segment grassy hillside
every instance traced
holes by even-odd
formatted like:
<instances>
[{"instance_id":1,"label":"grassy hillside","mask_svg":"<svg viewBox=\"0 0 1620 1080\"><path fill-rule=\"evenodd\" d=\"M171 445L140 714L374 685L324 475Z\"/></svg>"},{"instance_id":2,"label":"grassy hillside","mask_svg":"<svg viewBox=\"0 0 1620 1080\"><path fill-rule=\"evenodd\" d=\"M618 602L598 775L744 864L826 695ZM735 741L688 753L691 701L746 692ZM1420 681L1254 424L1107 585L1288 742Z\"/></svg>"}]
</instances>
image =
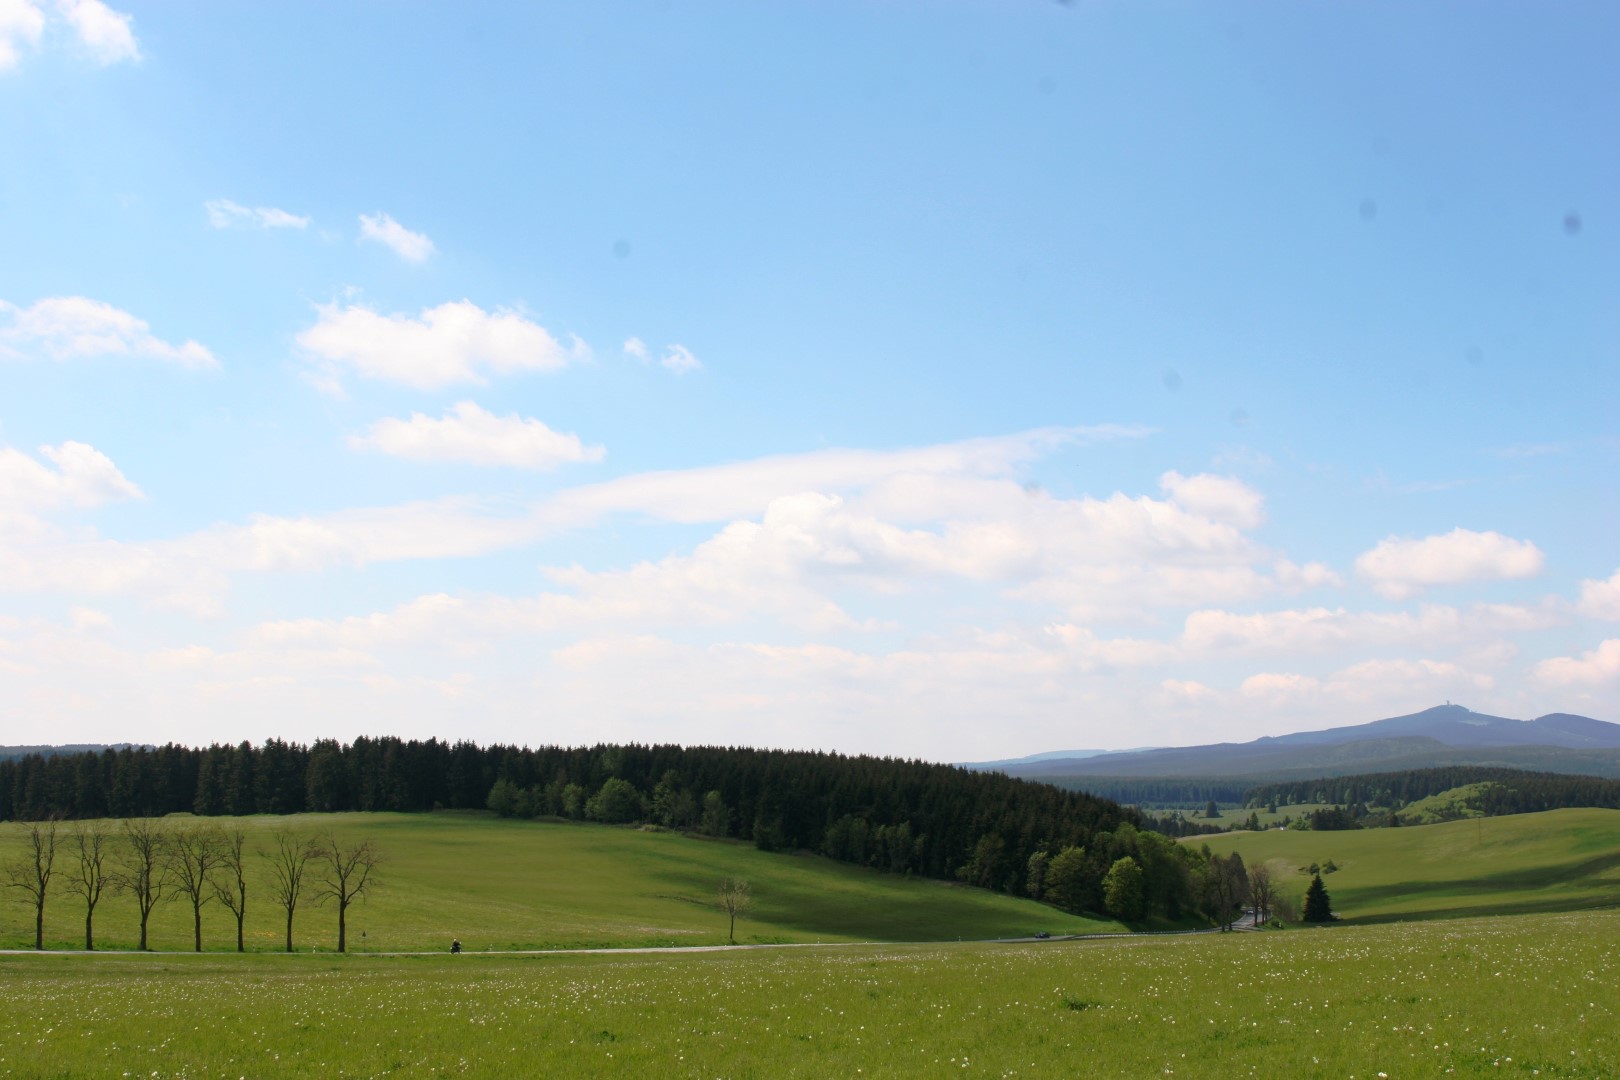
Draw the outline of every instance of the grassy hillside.
<instances>
[{"instance_id":1,"label":"grassy hillside","mask_svg":"<svg viewBox=\"0 0 1620 1080\"><path fill-rule=\"evenodd\" d=\"M1219 854L1239 850L1247 861L1265 861L1286 893L1298 899L1310 879L1299 868L1331 859L1340 870L1324 877L1336 911L1349 922L1570 910L1620 905L1620 810L1569 809L1390 829L1320 832L1274 831L1193 838L1183 842L1206 842Z\"/></svg>"},{"instance_id":2,"label":"grassy hillside","mask_svg":"<svg viewBox=\"0 0 1620 1080\"><path fill-rule=\"evenodd\" d=\"M1053 1077L1142 1078L1541 1076L1593 1080L1620 1076L1619 912L1585 913L1261 933L1016 944L897 945L659 954L425 957L0 955L0 1022L0 1073L42 1077L207 1076L707 1077Z\"/></svg>"},{"instance_id":3,"label":"grassy hillside","mask_svg":"<svg viewBox=\"0 0 1620 1080\"><path fill-rule=\"evenodd\" d=\"M1401 808L1399 815L1403 824L1430 824L1459 819L1483 816L1482 812L1471 808L1469 803L1493 785L1489 781L1457 786L1412 802Z\"/></svg>"},{"instance_id":4,"label":"grassy hillside","mask_svg":"<svg viewBox=\"0 0 1620 1080\"><path fill-rule=\"evenodd\" d=\"M274 830L288 828L307 834L334 832L342 842L371 838L386 856L375 895L349 913L349 947L353 951L439 950L458 937L467 949L716 944L725 942L726 925L716 905L715 888L721 876L742 876L752 884L755 909L737 925L739 942L978 939L1116 928L1116 924L1078 918L1032 902L945 883L887 875L817 857L762 853L750 845L596 825L499 820L485 813L353 814L201 819L172 815L166 825L243 827L253 846L268 847ZM65 890L77 860L69 822L59 826L58 853L45 926L48 947L82 948L84 902ZM281 947L284 915L271 905L267 867L255 859L246 931L248 949L271 950ZM97 943L104 948L132 948L138 936L134 901L125 895L107 895L96 910ZM156 949L190 948L190 907L171 902L153 915L150 944ZM335 944L335 913L306 901L297 914L296 941L301 950ZM32 945L32 909L19 903L0 904L0 946ZM204 949L234 949L234 922L218 903L205 909ZM20 856L24 825L0 824L0 860Z\"/></svg>"}]
</instances>

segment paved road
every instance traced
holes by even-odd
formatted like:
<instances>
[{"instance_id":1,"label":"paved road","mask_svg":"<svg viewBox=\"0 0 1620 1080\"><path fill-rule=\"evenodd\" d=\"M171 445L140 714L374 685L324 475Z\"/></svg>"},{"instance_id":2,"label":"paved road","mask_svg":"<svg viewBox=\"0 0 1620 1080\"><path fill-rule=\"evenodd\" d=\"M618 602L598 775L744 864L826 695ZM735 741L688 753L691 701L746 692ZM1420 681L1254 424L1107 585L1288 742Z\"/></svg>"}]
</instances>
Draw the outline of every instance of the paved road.
<instances>
[{"instance_id":1,"label":"paved road","mask_svg":"<svg viewBox=\"0 0 1620 1080\"><path fill-rule=\"evenodd\" d=\"M700 953L781 949L919 946L964 943L959 939L953 941L884 941L791 943L610 948L463 950L463 956L538 956L663 954ZM1142 939L1158 937L1199 935L1224 932L1221 927L1180 931L1100 933L989 939L970 939L969 943L994 944L1037 944L1054 942L1115 939ZM235 953L219 950L199 952L191 950L175 951L98 949L94 951L66 950L0 949L0 955L13 956L39 955L50 956L146 956L166 958L231 956ZM448 949L427 951L372 951L350 952L349 956L374 957L407 957L449 955ZM344 955L328 951L288 952L253 952L255 956L307 957L311 955L329 957ZM1235 932L1253 932L1256 928L1246 923L1230 928Z\"/></svg>"}]
</instances>

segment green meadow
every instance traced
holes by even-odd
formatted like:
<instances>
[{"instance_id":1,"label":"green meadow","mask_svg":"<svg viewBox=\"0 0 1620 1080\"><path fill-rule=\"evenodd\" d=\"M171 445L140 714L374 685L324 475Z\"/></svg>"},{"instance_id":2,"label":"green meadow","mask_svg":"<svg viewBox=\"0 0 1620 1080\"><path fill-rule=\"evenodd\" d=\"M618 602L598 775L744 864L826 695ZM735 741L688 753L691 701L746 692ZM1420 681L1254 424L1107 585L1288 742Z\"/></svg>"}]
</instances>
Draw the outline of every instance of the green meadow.
<instances>
[{"instance_id":1,"label":"green meadow","mask_svg":"<svg viewBox=\"0 0 1620 1080\"><path fill-rule=\"evenodd\" d=\"M1302 804L1280 805L1277 812L1273 813L1266 807L1252 808L1234 807L1218 808L1218 818L1207 818L1203 811L1183 811L1184 816L1197 823L1243 830L1251 816L1256 817L1262 828L1268 829L1282 824L1286 821L1301 819L1314 810L1330 807L1335 804Z\"/></svg>"},{"instance_id":2,"label":"green meadow","mask_svg":"<svg viewBox=\"0 0 1620 1080\"><path fill-rule=\"evenodd\" d=\"M645 1076L712 1078L977 1076L982 1077L1480 1077L1612 1078L1620 1074L1620 914L1610 911L1268 932L1009 944L864 945L662 953L438 956L29 954L0 956L0 1073L52 1077Z\"/></svg>"},{"instance_id":3,"label":"green meadow","mask_svg":"<svg viewBox=\"0 0 1620 1080\"><path fill-rule=\"evenodd\" d=\"M598 947L724 944L727 926L716 899L716 886L725 875L745 878L753 888L753 910L736 926L739 943L969 940L1124 929L1115 923L1072 916L1030 901L938 881L902 878L809 855L766 854L747 844L592 824L503 820L484 813L351 814L234 818L169 817L165 826L243 828L252 847L268 848L278 828L309 835L332 833L342 844L370 838L384 855L373 894L348 912L349 949L356 952L444 950L455 937L470 951ZM77 860L70 823L62 823L46 919L47 948L83 947L84 902L65 889ZM253 857L245 938L250 951L279 950L284 944L284 912L270 898L268 865ZM97 907L95 925L99 949L133 948L139 937L134 900L109 892ZM148 943L155 951L192 948L190 906L183 900L162 904L153 915ZM306 899L297 911L294 942L301 951L334 947L336 912ZM0 902L0 946L22 947L33 943L32 907ZM235 950L235 920L216 902L204 909L204 950ZM0 859L18 857L25 825L0 824Z\"/></svg>"},{"instance_id":4,"label":"green meadow","mask_svg":"<svg viewBox=\"0 0 1620 1080\"><path fill-rule=\"evenodd\" d=\"M1275 830L1261 833L1238 832L1215 837L1194 837L1182 842L1207 844L1220 855L1239 850L1247 861L1268 863L1280 888L1297 900L1311 879L1301 868L1332 861L1339 869L1323 877L1336 911L1348 922L1558 911L1620 905L1620 809L1565 809L1539 813L1464 820L1409 827L1323 832Z\"/></svg>"}]
</instances>

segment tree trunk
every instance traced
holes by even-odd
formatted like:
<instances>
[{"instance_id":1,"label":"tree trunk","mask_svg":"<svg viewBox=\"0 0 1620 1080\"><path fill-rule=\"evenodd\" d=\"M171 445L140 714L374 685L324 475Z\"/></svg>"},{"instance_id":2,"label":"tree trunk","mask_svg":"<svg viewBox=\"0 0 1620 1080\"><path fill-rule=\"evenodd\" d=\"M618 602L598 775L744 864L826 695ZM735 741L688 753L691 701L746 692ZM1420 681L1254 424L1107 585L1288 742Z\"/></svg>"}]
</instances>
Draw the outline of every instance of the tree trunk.
<instances>
[{"instance_id":1,"label":"tree trunk","mask_svg":"<svg viewBox=\"0 0 1620 1080\"><path fill-rule=\"evenodd\" d=\"M139 951L148 951L148 929L149 911L142 911L140 922Z\"/></svg>"},{"instance_id":2,"label":"tree trunk","mask_svg":"<svg viewBox=\"0 0 1620 1080\"><path fill-rule=\"evenodd\" d=\"M93 913L87 912L85 927L85 947L86 951L94 951L93 938Z\"/></svg>"},{"instance_id":3,"label":"tree trunk","mask_svg":"<svg viewBox=\"0 0 1620 1080\"><path fill-rule=\"evenodd\" d=\"M293 911L290 907L287 913L286 936L286 951L291 954L294 950L293 935Z\"/></svg>"},{"instance_id":4,"label":"tree trunk","mask_svg":"<svg viewBox=\"0 0 1620 1080\"><path fill-rule=\"evenodd\" d=\"M44 905L42 901L36 908L36 936L34 948L38 951L42 951L43 947L43 917Z\"/></svg>"},{"instance_id":5,"label":"tree trunk","mask_svg":"<svg viewBox=\"0 0 1620 1080\"><path fill-rule=\"evenodd\" d=\"M347 904L340 899L339 904L339 932L337 948L338 953L342 953L346 951L346 910Z\"/></svg>"},{"instance_id":6,"label":"tree trunk","mask_svg":"<svg viewBox=\"0 0 1620 1080\"><path fill-rule=\"evenodd\" d=\"M194 905L194 951L198 952L202 952L201 934L200 905Z\"/></svg>"},{"instance_id":7,"label":"tree trunk","mask_svg":"<svg viewBox=\"0 0 1620 1080\"><path fill-rule=\"evenodd\" d=\"M244 944L244 932L243 927L244 913L237 914L237 951L240 953L245 951Z\"/></svg>"}]
</instances>

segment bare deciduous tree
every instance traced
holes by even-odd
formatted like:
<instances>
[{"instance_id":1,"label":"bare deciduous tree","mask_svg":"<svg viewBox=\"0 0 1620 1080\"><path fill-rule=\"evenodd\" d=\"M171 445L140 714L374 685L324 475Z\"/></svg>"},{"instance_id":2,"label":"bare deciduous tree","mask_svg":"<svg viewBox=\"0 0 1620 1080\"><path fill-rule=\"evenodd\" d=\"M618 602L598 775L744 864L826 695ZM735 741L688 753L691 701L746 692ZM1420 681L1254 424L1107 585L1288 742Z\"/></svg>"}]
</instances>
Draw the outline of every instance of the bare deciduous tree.
<instances>
[{"instance_id":1,"label":"bare deciduous tree","mask_svg":"<svg viewBox=\"0 0 1620 1080\"><path fill-rule=\"evenodd\" d=\"M110 845L110 837L101 826L79 824L74 830L78 859L77 873L68 881L68 891L82 897L86 904L85 933L85 950L94 950L93 918L96 907L105 889L110 883L110 875L106 862Z\"/></svg>"},{"instance_id":2,"label":"bare deciduous tree","mask_svg":"<svg viewBox=\"0 0 1620 1080\"><path fill-rule=\"evenodd\" d=\"M380 853L370 841L366 840L347 848L340 846L335 837L329 834L324 840L317 842L313 855L320 866L314 898L318 903L334 900L338 909L338 952L346 952L346 913L351 904L365 897L378 883L373 874L381 859Z\"/></svg>"},{"instance_id":3,"label":"bare deciduous tree","mask_svg":"<svg viewBox=\"0 0 1620 1080\"><path fill-rule=\"evenodd\" d=\"M294 952L293 933L294 914L304 890L304 877L308 863L316 854L315 842L287 831L278 831L275 835L276 847L275 851L261 853L271 864L273 898L286 914L286 952Z\"/></svg>"},{"instance_id":4,"label":"bare deciduous tree","mask_svg":"<svg viewBox=\"0 0 1620 1080\"><path fill-rule=\"evenodd\" d=\"M194 950L201 953L201 909L215 898L212 876L223 860L223 836L214 828L188 828L177 832L169 846L166 873L177 892L190 901L194 919Z\"/></svg>"},{"instance_id":5,"label":"bare deciduous tree","mask_svg":"<svg viewBox=\"0 0 1620 1080\"><path fill-rule=\"evenodd\" d=\"M24 894L24 900L35 907L35 950L43 950L43 919L49 882L52 876L55 855L57 824L55 820L31 823L23 838L24 854L6 865L6 886Z\"/></svg>"},{"instance_id":6,"label":"bare deciduous tree","mask_svg":"<svg viewBox=\"0 0 1620 1080\"><path fill-rule=\"evenodd\" d=\"M132 894L137 902L139 914L139 948L144 951L148 948L148 927L150 915L157 904L172 897L164 877L164 871L170 839L161 824L150 819L125 820L123 828L127 849L112 876L112 882L117 889Z\"/></svg>"},{"instance_id":7,"label":"bare deciduous tree","mask_svg":"<svg viewBox=\"0 0 1620 1080\"><path fill-rule=\"evenodd\" d=\"M236 947L238 952L245 952L244 929L247 883L245 868L245 832L239 829L219 837L219 857L218 870L222 879L213 881L216 898L233 914L236 921Z\"/></svg>"},{"instance_id":8,"label":"bare deciduous tree","mask_svg":"<svg viewBox=\"0 0 1620 1080\"><path fill-rule=\"evenodd\" d=\"M718 889L718 897L721 908L729 916L728 942L735 945L735 923L738 916L747 913L752 905L751 887L745 879L726 877L721 880Z\"/></svg>"}]
</instances>

